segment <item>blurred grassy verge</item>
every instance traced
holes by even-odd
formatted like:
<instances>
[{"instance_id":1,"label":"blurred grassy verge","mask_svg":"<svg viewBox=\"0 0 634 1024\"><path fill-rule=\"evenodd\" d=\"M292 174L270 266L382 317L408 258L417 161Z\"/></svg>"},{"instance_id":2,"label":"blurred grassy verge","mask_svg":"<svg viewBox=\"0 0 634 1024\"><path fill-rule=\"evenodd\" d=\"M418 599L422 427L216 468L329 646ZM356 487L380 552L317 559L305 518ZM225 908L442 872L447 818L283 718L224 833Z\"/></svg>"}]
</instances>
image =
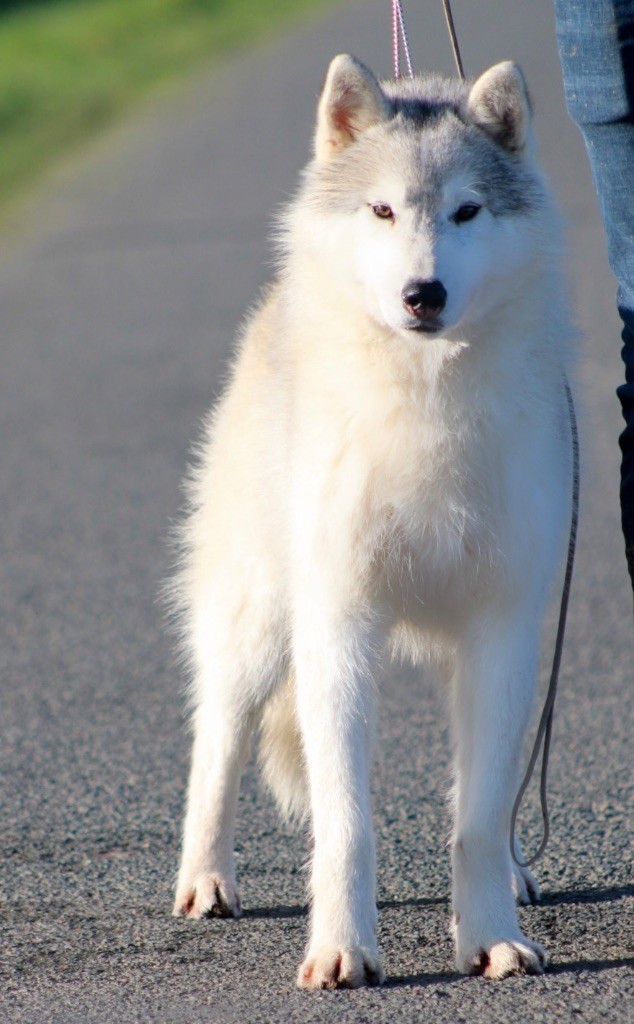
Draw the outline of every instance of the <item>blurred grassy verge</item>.
<instances>
[{"instance_id":1,"label":"blurred grassy verge","mask_svg":"<svg viewBox=\"0 0 634 1024\"><path fill-rule=\"evenodd\" d=\"M112 121L121 110L154 85L215 56L222 56L275 29L288 17L296 18L334 0L38 0L15 2L0 6L0 202L2 206L65 150Z\"/></svg>"}]
</instances>

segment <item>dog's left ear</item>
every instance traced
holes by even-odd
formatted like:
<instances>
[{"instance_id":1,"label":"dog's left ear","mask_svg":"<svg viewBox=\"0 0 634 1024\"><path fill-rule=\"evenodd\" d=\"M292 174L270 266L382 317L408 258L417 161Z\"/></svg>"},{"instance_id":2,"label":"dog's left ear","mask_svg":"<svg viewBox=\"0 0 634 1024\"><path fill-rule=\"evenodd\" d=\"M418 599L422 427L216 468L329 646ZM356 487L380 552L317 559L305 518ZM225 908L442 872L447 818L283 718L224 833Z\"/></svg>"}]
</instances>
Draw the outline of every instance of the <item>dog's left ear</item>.
<instances>
[{"instance_id":1,"label":"dog's left ear","mask_svg":"<svg viewBox=\"0 0 634 1024\"><path fill-rule=\"evenodd\" d=\"M330 63L320 98L314 147L317 160L323 163L340 153L355 140L358 135L379 121L388 117L390 110L388 102L376 78L360 61L346 53L335 57Z\"/></svg>"},{"instance_id":2,"label":"dog's left ear","mask_svg":"<svg viewBox=\"0 0 634 1024\"><path fill-rule=\"evenodd\" d=\"M509 152L521 155L525 148L529 137L532 115L532 105L523 75L518 65L510 61L505 61L494 66L479 77L472 87L468 100L468 108L474 122Z\"/></svg>"}]
</instances>

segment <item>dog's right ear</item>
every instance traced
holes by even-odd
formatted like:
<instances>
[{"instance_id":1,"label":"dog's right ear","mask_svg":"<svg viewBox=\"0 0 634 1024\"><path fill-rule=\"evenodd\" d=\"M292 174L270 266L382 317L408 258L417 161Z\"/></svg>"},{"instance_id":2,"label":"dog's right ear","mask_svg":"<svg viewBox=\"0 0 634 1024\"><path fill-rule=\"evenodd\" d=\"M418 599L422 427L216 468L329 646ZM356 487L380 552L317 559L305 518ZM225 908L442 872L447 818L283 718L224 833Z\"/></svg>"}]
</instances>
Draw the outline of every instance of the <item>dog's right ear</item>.
<instances>
[{"instance_id":1,"label":"dog's right ear","mask_svg":"<svg viewBox=\"0 0 634 1024\"><path fill-rule=\"evenodd\" d=\"M373 74L360 62L350 55L343 54L335 57L330 63L319 102L314 148L317 162L326 162L349 146L358 135L379 121L388 117L390 110L388 102Z\"/></svg>"}]
</instances>

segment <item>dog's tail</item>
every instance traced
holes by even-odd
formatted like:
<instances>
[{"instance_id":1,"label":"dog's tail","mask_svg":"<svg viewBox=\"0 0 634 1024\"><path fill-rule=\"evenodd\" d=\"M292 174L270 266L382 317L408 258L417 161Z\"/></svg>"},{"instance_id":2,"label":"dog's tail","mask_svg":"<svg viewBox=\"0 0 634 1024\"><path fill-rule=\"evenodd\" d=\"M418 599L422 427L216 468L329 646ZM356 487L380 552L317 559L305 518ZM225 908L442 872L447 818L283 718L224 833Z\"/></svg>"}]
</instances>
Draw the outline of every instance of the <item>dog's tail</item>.
<instances>
[{"instance_id":1,"label":"dog's tail","mask_svg":"<svg viewBox=\"0 0 634 1024\"><path fill-rule=\"evenodd\" d=\"M308 787L301 736L296 712L294 680L291 676L284 685L279 688L265 705L260 726L259 754L264 780L271 792L284 819L300 822L306 819L309 810Z\"/></svg>"}]
</instances>

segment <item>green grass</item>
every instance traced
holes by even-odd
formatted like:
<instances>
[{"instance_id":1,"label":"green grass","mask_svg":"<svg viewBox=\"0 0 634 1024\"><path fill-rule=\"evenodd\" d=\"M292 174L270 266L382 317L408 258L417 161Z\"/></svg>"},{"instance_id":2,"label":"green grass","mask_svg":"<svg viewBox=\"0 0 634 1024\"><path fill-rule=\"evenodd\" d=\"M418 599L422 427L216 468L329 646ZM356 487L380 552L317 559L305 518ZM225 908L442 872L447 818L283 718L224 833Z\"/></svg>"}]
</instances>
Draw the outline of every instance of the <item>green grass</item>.
<instances>
[{"instance_id":1,"label":"green grass","mask_svg":"<svg viewBox=\"0 0 634 1024\"><path fill-rule=\"evenodd\" d=\"M200 62L222 56L281 26L286 18L308 12L330 0L38 0L15 0L0 7L0 198L1 205L66 150L112 121L125 107L156 84L180 74Z\"/></svg>"}]
</instances>

